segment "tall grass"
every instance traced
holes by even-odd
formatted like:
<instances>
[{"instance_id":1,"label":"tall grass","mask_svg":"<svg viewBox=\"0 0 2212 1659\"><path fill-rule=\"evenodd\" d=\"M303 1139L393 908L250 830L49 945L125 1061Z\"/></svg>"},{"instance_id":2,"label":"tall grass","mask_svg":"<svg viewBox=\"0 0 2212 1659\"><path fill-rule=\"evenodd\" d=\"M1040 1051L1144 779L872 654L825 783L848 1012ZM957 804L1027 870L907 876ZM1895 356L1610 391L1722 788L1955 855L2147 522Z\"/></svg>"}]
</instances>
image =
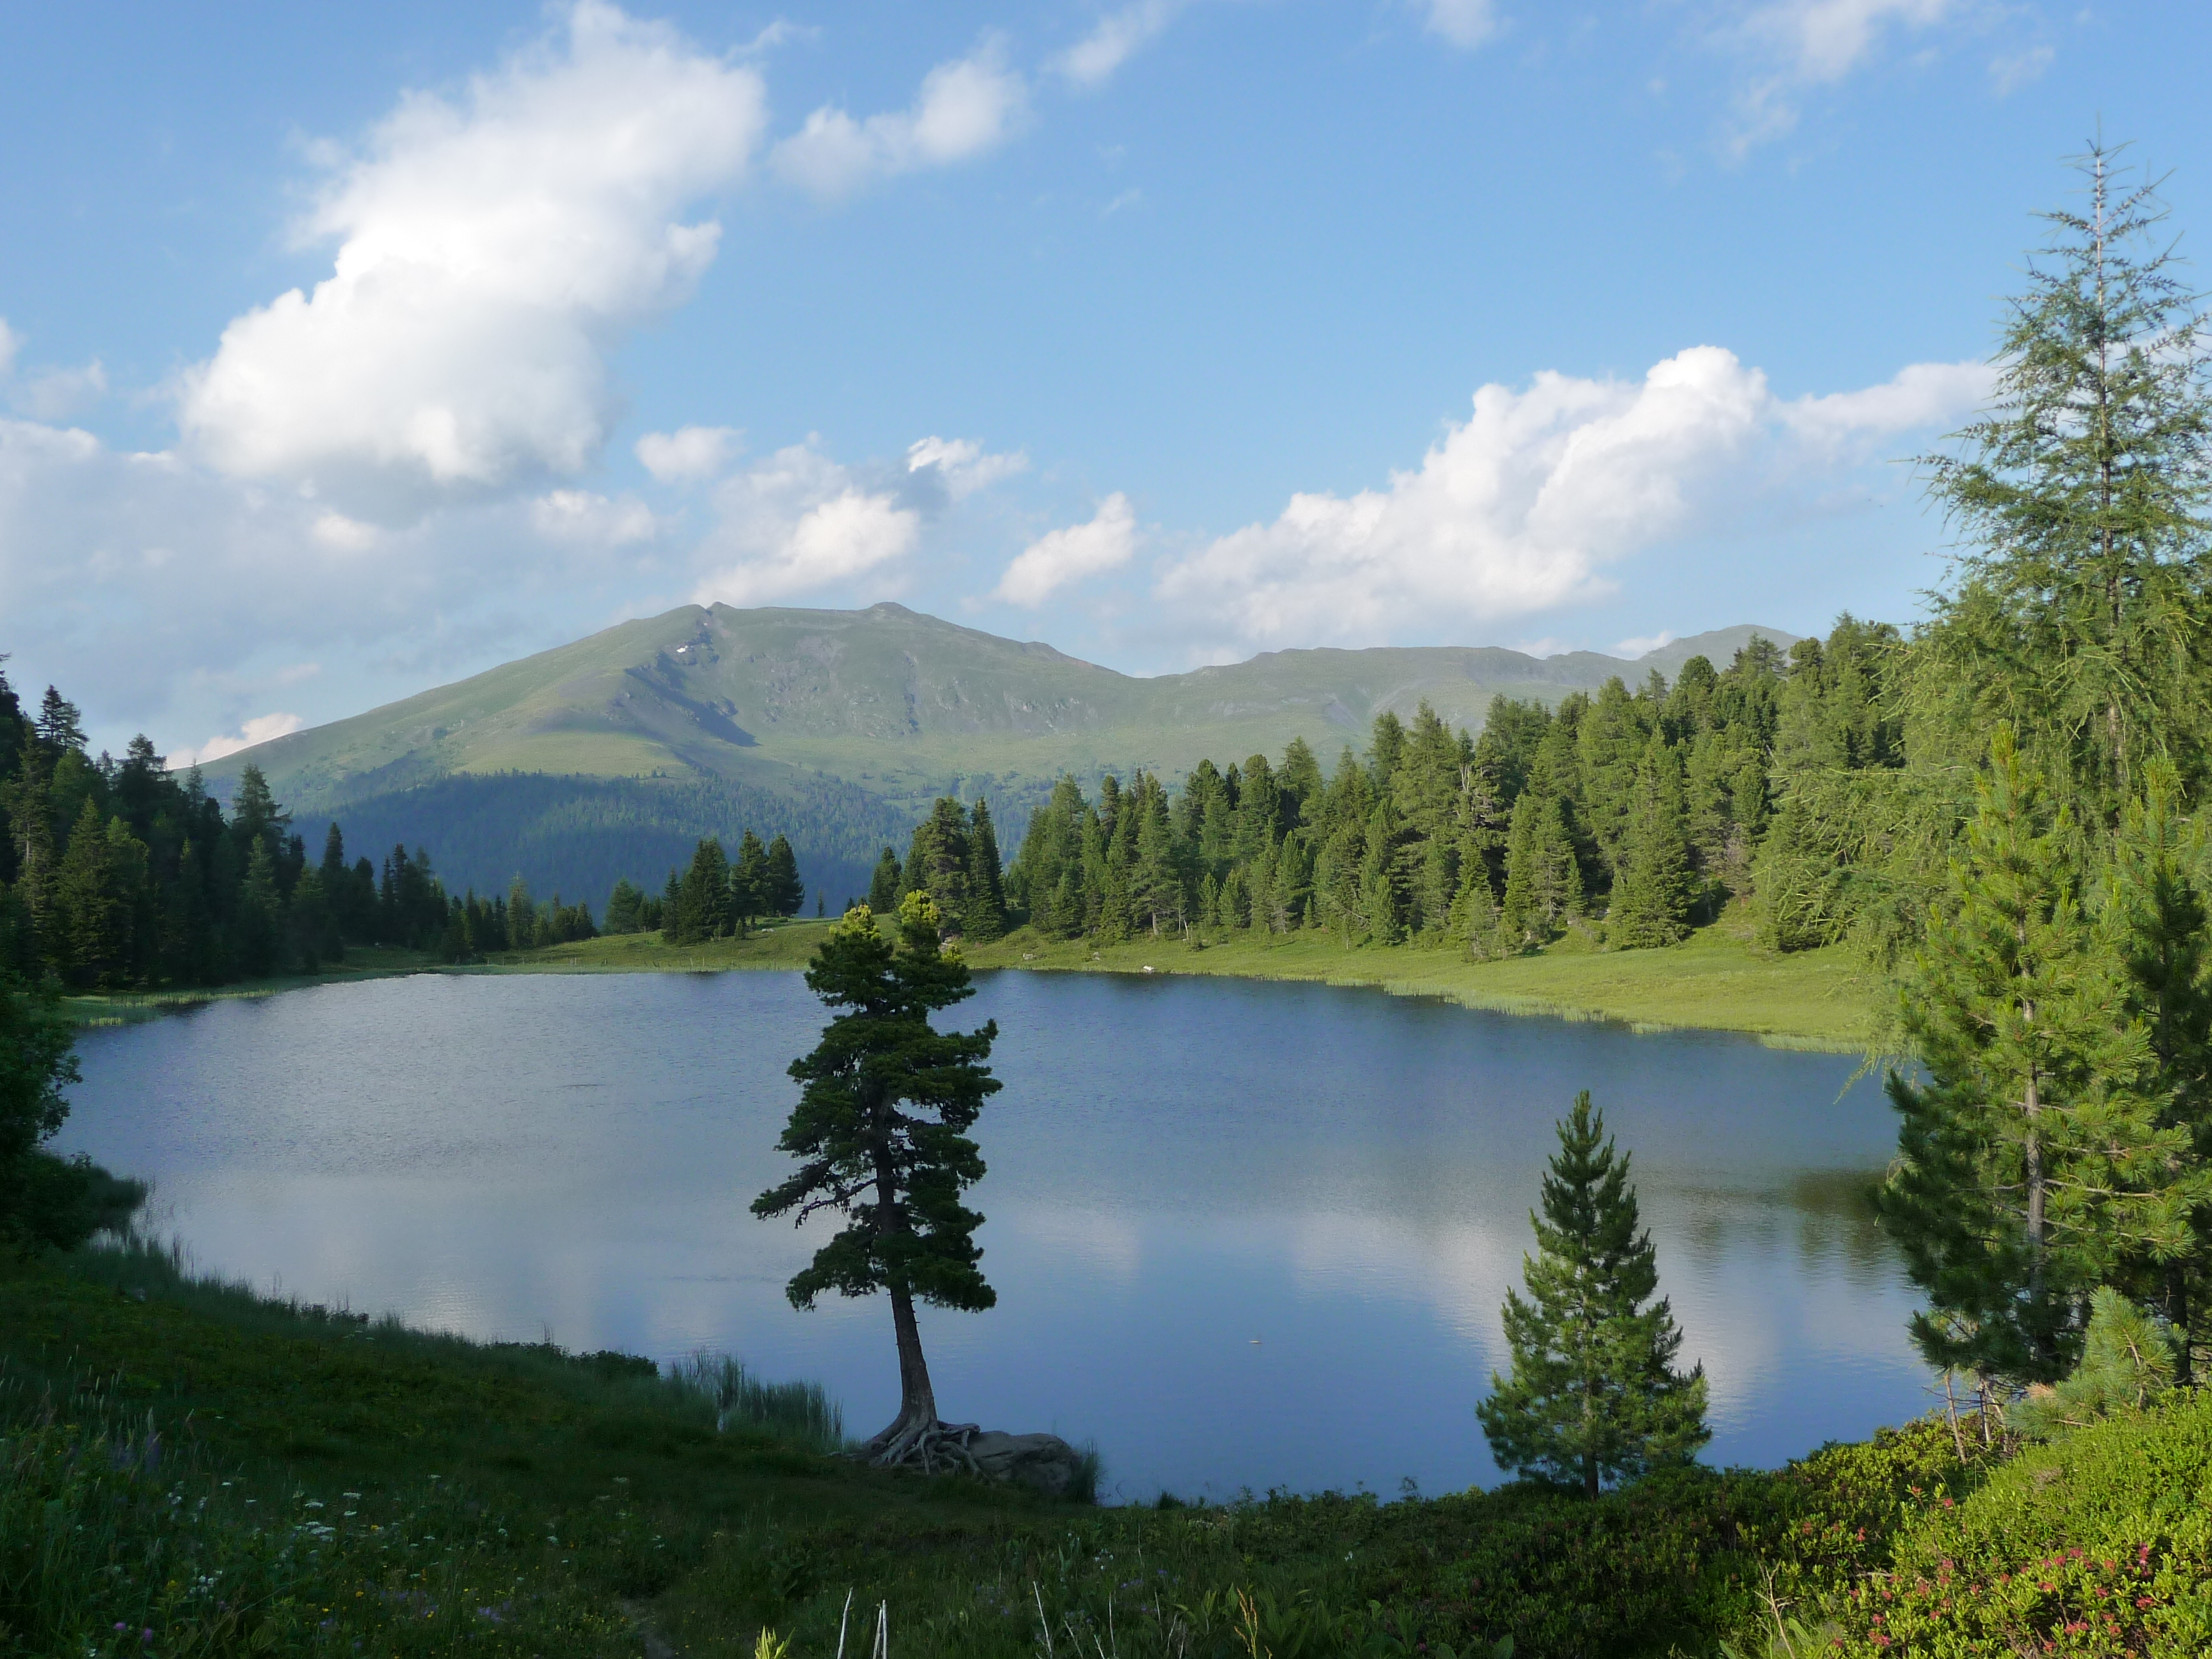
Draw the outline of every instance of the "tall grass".
<instances>
[{"instance_id":1,"label":"tall grass","mask_svg":"<svg viewBox=\"0 0 2212 1659\"><path fill-rule=\"evenodd\" d=\"M726 1355L697 1353L664 1370L644 1358L612 1352L573 1354L551 1343L482 1342L455 1334L411 1328L389 1314L380 1317L301 1300L198 1270L180 1243L130 1231L102 1235L70 1256L71 1272L134 1299L173 1302L240 1329L270 1334L339 1339L438 1363L488 1367L510 1372L594 1407L663 1413L718 1431L738 1428L810 1451L835 1453L846 1448L842 1407L818 1382L768 1382L751 1375L741 1362Z\"/></svg>"},{"instance_id":2,"label":"tall grass","mask_svg":"<svg viewBox=\"0 0 2212 1659\"><path fill-rule=\"evenodd\" d=\"M712 1404L717 1429L749 1428L830 1454L847 1448L842 1407L817 1382L767 1382L753 1376L740 1361L730 1356L700 1352L671 1367L667 1379L676 1389Z\"/></svg>"}]
</instances>

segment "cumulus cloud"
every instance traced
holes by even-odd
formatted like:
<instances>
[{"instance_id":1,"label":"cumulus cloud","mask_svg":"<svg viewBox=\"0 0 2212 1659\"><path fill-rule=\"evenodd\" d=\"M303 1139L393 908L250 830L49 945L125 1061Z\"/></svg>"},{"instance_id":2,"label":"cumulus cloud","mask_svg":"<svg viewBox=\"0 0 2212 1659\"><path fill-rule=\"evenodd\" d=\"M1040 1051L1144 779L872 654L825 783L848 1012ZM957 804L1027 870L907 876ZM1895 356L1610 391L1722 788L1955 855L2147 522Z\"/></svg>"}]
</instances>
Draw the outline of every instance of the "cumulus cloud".
<instances>
[{"instance_id":1,"label":"cumulus cloud","mask_svg":"<svg viewBox=\"0 0 2212 1659\"><path fill-rule=\"evenodd\" d=\"M639 439L634 449L640 461L658 481L665 483L696 483L709 480L723 472L742 448L742 434L736 428L687 426L671 433L648 433Z\"/></svg>"},{"instance_id":2,"label":"cumulus cloud","mask_svg":"<svg viewBox=\"0 0 2212 1659\"><path fill-rule=\"evenodd\" d=\"M1025 471L1030 462L1024 452L988 453L977 441L964 439L945 440L933 435L915 442L908 450L908 471L917 475L933 470L949 498L957 503L981 489Z\"/></svg>"},{"instance_id":3,"label":"cumulus cloud","mask_svg":"<svg viewBox=\"0 0 2212 1659\"><path fill-rule=\"evenodd\" d=\"M1415 471L1394 474L1388 488L1352 495L1297 494L1275 520L1236 531L1168 568L1158 596L1237 647L1324 643L1367 644L1446 622L1483 624L1596 598L1609 590L1607 566L1713 518L1760 468L1813 469L1832 463L1841 447L1953 419L1974 405L1987 380L1973 365L1916 365L1880 388L1792 402L1775 398L1762 373L1722 348L1685 349L1632 383L1540 373L1524 392L1492 384L1476 392L1471 418L1450 428Z\"/></svg>"},{"instance_id":4,"label":"cumulus cloud","mask_svg":"<svg viewBox=\"0 0 2212 1659\"><path fill-rule=\"evenodd\" d=\"M1873 57L1883 39L1893 31L1917 33L1948 21L1964 9L1961 0L1768 0L1750 9L1726 34L1764 65L1740 92L1729 149L1740 156L1759 143L1789 133L1798 123L1800 99L1808 89L1840 82Z\"/></svg>"},{"instance_id":5,"label":"cumulus cloud","mask_svg":"<svg viewBox=\"0 0 2212 1659\"><path fill-rule=\"evenodd\" d=\"M1911 364L1887 383L1857 391L1801 398L1779 408L1781 419L1802 436L1832 444L1943 424L1985 403L1993 390L1996 369L1986 362Z\"/></svg>"},{"instance_id":6,"label":"cumulus cloud","mask_svg":"<svg viewBox=\"0 0 2212 1659\"><path fill-rule=\"evenodd\" d=\"M634 498L614 499L594 492L565 489L550 492L530 503L531 526L544 537L604 547L618 547L652 540L660 527L650 508Z\"/></svg>"},{"instance_id":7,"label":"cumulus cloud","mask_svg":"<svg viewBox=\"0 0 2212 1659\"><path fill-rule=\"evenodd\" d=\"M204 764L302 729L305 722L301 715L286 713L271 713L246 720L238 733L213 735L200 745L181 748L167 757L170 770L181 770L196 764Z\"/></svg>"},{"instance_id":8,"label":"cumulus cloud","mask_svg":"<svg viewBox=\"0 0 2212 1659\"><path fill-rule=\"evenodd\" d=\"M230 323L213 358L181 377L178 414L188 454L234 477L301 485L331 496L352 513L389 520L584 468L599 453L611 417L605 353L628 328L682 301L714 256L721 229L713 220L684 221L688 207L742 176L765 125L765 93L757 70L696 51L668 27L636 21L599 0L579 0L556 35L527 46L455 99L410 94L336 173L295 231L302 246L337 242L334 273L307 294L295 289Z\"/></svg>"},{"instance_id":9,"label":"cumulus cloud","mask_svg":"<svg viewBox=\"0 0 2212 1659\"><path fill-rule=\"evenodd\" d=\"M850 470L823 455L811 442L783 450L723 482L714 493L719 521L705 550L708 556L726 562L700 582L692 598L699 604L757 605L832 586L865 574L879 573L911 554L920 539L922 513L890 489L871 488Z\"/></svg>"},{"instance_id":10,"label":"cumulus cloud","mask_svg":"<svg viewBox=\"0 0 2212 1659\"><path fill-rule=\"evenodd\" d=\"M23 343L24 337L11 328L4 317L0 317L0 378L3 378L12 373L15 360Z\"/></svg>"},{"instance_id":11,"label":"cumulus cloud","mask_svg":"<svg viewBox=\"0 0 2212 1659\"><path fill-rule=\"evenodd\" d=\"M15 409L42 421L53 422L83 414L99 404L109 388L103 364L96 358L79 368L56 368L29 377L10 391L9 402Z\"/></svg>"},{"instance_id":12,"label":"cumulus cloud","mask_svg":"<svg viewBox=\"0 0 2212 1659\"><path fill-rule=\"evenodd\" d=\"M1486 42L1495 33L1498 26L1493 0L1425 0L1425 22L1427 29L1455 46L1470 49Z\"/></svg>"},{"instance_id":13,"label":"cumulus cloud","mask_svg":"<svg viewBox=\"0 0 2212 1659\"><path fill-rule=\"evenodd\" d=\"M989 37L970 55L931 69L909 109L878 114L859 122L843 110L826 104L811 112L801 130L776 144L771 161L780 178L827 200L844 197L873 179L972 159L999 146L1021 125L1028 111L1028 88L1021 74L1006 64L1003 43Z\"/></svg>"},{"instance_id":14,"label":"cumulus cloud","mask_svg":"<svg viewBox=\"0 0 2212 1659\"><path fill-rule=\"evenodd\" d=\"M1052 531L1028 546L1010 563L992 597L1032 609L1042 604L1054 592L1071 582L1127 564L1134 554L1139 536L1133 508L1125 493L1116 492L1106 497L1090 522Z\"/></svg>"},{"instance_id":15,"label":"cumulus cloud","mask_svg":"<svg viewBox=\"0 0 2212 1659\"><path fill-rule=\"evenodd\" d=\"M1164 30L1185 5L1188 0L1136 0L1102 16L1088 35L1051 61L1052 70L1073 86L1087 90L1102 86L1113 76L1130 57ZM1437 5L1468 3L1468 0L1431 0Z\"/></svg>"}]
</instances>

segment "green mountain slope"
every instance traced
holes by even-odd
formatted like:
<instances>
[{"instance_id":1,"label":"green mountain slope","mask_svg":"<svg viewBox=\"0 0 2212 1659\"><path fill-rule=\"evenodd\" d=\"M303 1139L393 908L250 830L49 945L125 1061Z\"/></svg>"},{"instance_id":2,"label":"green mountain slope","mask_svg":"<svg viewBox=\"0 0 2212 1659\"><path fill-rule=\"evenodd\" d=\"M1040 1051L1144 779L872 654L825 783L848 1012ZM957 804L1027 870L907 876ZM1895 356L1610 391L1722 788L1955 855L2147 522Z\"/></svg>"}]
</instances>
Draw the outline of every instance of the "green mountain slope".
<instances>
[{"instance_id":1,"label":"green mountain slope","mask_svg":"<svg viewBox=\"0 0 2212 1659\"><path fill-rule=\"evenodd\" d=\"M303 822L334 815L362 827L356 842L382 846L385 832L439 850L448 880L493 887L519 871L543 891L561 882L597 901L614 872L658 881L672 846L710 830L789 830L811 881L842 899L876 845L937 793L989 794L1016 836L1024 811L1059 775L1156 770L1175 778L1206 756L1224 763L1305 738L1328 763L1387 708L1407 715L1425 698L1451 723L1477 727L1493 695L1556 700L1617 674L1634 682L1703 653L1722 666L1755 631L1786 645L1794 635L1741 626L1679 641L1632 662L1586 652L1540 659L1500 648L1416 647L1273 652L1237 665L1145 679L884 604L856 611L690 606L634 622L367 713L260 744L205 769L218 791L252 761ZM578 781L571 790L515 792L515 774ZM489 824L515 813L513 855ZM588 860L561 851L564 838L593 847ZM622 837L639 831L634 862Z\"/></svg>"}]
</instances>

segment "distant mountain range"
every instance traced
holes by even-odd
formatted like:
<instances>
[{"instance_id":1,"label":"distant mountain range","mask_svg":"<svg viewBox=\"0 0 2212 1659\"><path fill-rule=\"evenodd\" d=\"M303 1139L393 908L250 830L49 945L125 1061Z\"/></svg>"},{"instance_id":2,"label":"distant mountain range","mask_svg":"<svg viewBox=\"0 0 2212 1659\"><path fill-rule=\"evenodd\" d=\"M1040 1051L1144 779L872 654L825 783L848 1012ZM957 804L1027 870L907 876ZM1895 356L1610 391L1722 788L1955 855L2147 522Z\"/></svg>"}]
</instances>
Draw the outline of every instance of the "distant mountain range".
<instances>
[{"instance_id":1,"label":"distant mountain range","mask_svg":"<svg viewBox=\"0 0 2212 1659\"><path fill-rule=\"evenodd\" d=\"M882 842L898 842L933 797L988 795L1011 844L1031 806L1063 771L1085 780L1146 769L1175 780L1205 757L1224 764L1305 738L1328 765L1386 709L1408 716L1424 699L1450 723L1478 729L1493 695L1554 702L1617 675L1633 684L1703 653L1722 668L1755 633L1787 646L1796 635L1742 625L1677 641L1630 661L1586 651L1540 659L1497 647L1389 647L1272 652L1237 665L1145 679L885 604L855 611L689 606L630 623L369 712L258 744L204 768L211 787L224 792L248 761L259 765L305 831L338 817L355 852L427 845L450 887L503 888L514 874L599 906L617 874L655 884L703 834L789 833L807 878L836 904L860 887Z\"/></svg>"}]
</instances>

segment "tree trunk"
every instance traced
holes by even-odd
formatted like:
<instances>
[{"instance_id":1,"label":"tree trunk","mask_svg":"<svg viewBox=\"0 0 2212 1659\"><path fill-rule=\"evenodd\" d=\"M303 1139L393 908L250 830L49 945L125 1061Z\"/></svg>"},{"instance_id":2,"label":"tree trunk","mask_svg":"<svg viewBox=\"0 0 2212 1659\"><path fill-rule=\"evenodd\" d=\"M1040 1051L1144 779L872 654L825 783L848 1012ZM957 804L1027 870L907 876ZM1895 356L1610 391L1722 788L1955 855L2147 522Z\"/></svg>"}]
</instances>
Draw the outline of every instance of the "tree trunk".
<instances>
[{"instance_id":1,"label":"tree trunk","mask_svg":"<svg viewBox=\"0 0 2212 1659\"><path fill-rule=\"evenodd\" d=\"M2041 1317L2045 1296L2045 1179L2039 1120L2040 1115L2039 1070L2031 1060L2022 1107L2027 1125L2023 1144L2027 1242L2029 1254L2028 1275L2029 1304L2037 1324L2033 1338L2042 1358L2049 1357Z\"/></svg>"},{"instance_id":2,"label":"tree trunk","mask_svg":"<svg viewBox=\"0 0 2212 1659\"><path fill-rule=\"evenodd\" d=\"M932 1387L919 1334L911 1291L903 1283L893 1283L886 1286L891 1301L901 1384L901 1401L898 1415L867 1444L872 1450L881 1450L893 1447L897 1441L934 1428L939 1421ZM878 1164L878 1187L881 1214L891 1218L891 1231L905 1231L902 1214L896 1203L896 1176L887 1166Z\"/></svg>"},{"instance_id":3,"label":"tree trunk","mask_svg":"<svg viewBox=\"0 0 2212 1659\"><path fill-rule=\"evenodd\" d=\"M920 1337L911 1293L901 1286L890 1289L900 1371L901 1402L897 1418L869 1443L885 1447L903 1434L917 1428L933 1428L939 1420L933 1389Z\"/></svg>"}]
</instances>

